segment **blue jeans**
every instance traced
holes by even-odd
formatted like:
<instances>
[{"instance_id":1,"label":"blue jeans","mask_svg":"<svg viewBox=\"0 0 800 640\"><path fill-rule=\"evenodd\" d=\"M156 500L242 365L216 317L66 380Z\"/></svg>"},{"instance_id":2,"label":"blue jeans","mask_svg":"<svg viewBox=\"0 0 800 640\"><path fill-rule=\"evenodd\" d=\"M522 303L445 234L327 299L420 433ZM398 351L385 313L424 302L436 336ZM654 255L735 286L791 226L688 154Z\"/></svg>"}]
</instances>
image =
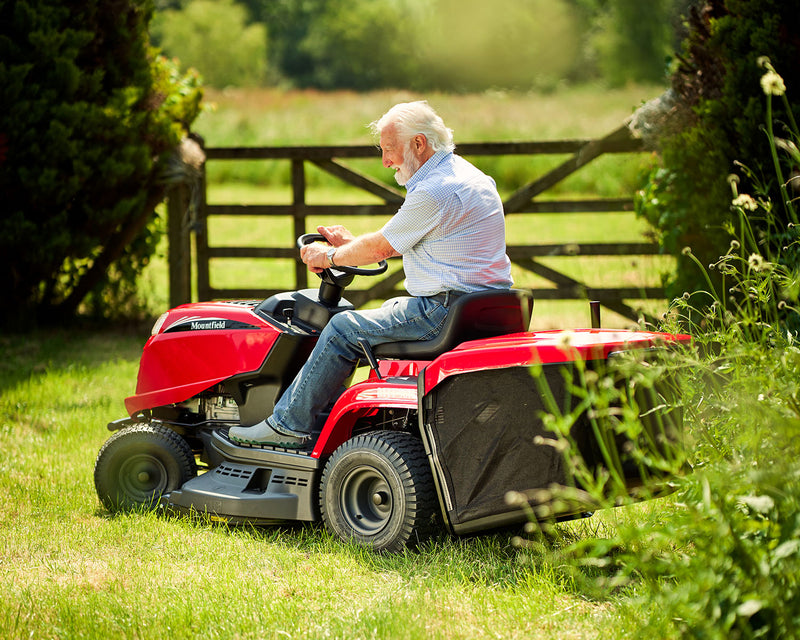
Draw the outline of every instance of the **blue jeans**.
<instances>
[{"instance_id":1,"label":"blue jeans","mask_svg":"<svg viewBox=\"0 0 800 640\"><path fill-rule=\"evenodd\" d=\"M267 419L273 429L283 434L303 436L309 434L316 417L341 391L346 380L352 373L363 352L356 341L363 336L372 347L385 342L432 339L439 333L447 316L448 308L440 302L421 297L399 297L388 300L378 309L342 312L334 316L321 333L318 341L308 359L275 406L272 416Z\"/></svg>"}]
</instances>

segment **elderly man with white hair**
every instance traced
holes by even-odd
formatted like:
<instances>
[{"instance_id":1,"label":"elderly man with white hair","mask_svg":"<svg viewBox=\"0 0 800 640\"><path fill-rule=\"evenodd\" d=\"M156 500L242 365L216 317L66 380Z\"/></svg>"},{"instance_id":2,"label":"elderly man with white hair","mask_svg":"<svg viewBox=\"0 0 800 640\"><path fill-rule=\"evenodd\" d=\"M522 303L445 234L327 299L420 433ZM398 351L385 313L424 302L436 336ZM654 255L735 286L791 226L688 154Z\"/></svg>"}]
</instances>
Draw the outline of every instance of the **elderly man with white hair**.
<instances>
[{"instance_id":1,"label":"elderly man with white hair","mask_svg":"<svg viewBox=\"0 0 800 640\"><path fill-rule=\"evenodd\" d=\"M371 346L392 341L427 340L436 337L445 322L450 304L461 294L488 289L506 289L511 286L510 261L506 254L504 213L494 180L454 153L453 133L425 101L397 104L370 126L379 137L384 167L394 169L397 182L407 188L406 200L393 217L379 230L356 237L340 225L318 228L331 247L313 243L301 248L301 258L314 273L338 265L358 266L372 264L396 255L403 258L407 296L387 300L379 309L340 312L332 317L303 367L278 401L271 416L253 426L230 428L230 437L236 441L298 449L311 443L311 429L316 417L335 399L363 353L357 341L364 337Z\"/></svg>"}]
</instances>

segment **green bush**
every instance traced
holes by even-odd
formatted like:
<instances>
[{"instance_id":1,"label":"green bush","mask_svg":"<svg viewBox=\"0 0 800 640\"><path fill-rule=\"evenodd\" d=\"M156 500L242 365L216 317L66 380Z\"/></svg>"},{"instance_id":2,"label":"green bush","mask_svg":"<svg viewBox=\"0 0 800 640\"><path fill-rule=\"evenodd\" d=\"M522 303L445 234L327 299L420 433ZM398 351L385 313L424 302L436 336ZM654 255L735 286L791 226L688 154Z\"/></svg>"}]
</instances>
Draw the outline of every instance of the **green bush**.
<instances>
[{"instance_id":1,"label":"green bush","mask_svg":"<svg viewBox=\"0 0 800 640\"><path fill-rule=\"evenodd\" d=\"M691 12L690 30L672 80L676 103L673 114L661 132L659 143L663 165L652 174L650 183L638 199L638 211L658 229L663 251L678 257L678 271L667 283L669 294L675 296L707 286L705 278L682 253L688 246L704 265L714 262L725 252L737 222L730 206L731 194L727 178L732 173L740 175L742 191L753 194L757 178L764 187L763 195L776 204L773 220L751 219L756 235L767 234L777 244L783 243L782 235L776 232L775 225L785 229L792 221L787 215L779 182L775 177L773 159L764 125L767 120L759 77L763 72L758 63L759 56L767 56L789 86L800 86L799 46L797 36L800 31L800 0L710 0ZM777 106L769 121L788 122L800 112L800 103ZM781 259L796 262L797 252L789 251ZM721 293L722 280L714 273L714 288ZM744 172L738 162L747 161L750 171Z\"/></svg>"},{"instance_id":2,"label":"green bush","mask_svg":"<svg viewBox=\"0 0 800 640\"><path fill-rule=\"evenodd\" d=\"M45 316L69 301L57 314L71 313L80 301L69 297L111 236L140 220L155 204L151 196L159 191L159 171L198 113L200 97L197 78L182 76L171 62L158 58L148 43L147 28L152 12L152 2L129 0L54 3L46 0L20 0L0 4L0 136L5 144L0 180L4 214L0 220L0 278L5 283L4 321L28 322L37 310ZM87 301L97 313L120 308L133 294L135 276L153 253L159 230L151 222L123 247L122 254L103 274Z\"/></svg>"},{"instance_id":3,"label":"green bush","mask_svg":"<svg viewBox=\"0 0 800 640\"><path fill-rule=\"evenodd\" d=\"M800 342L795 327L800 326L800 271L793 256L800 239L800 227L774 224L774 214L797 219L796 203L775 206L762 195L737 194L731 205L731 235L735 237L713 264L706 267L690 249L683 256L711 285L710 271L723 284L724 295L716 295L711 287L675 299L672 313L664 320L667 331L688 327L694 339L693 349L675 352L660 365L629 372L630 385L651 386L666 375L677 382L686 425L685 455L694 472L674 480L671 507L649 522L622 523L608 538L585 538L565 551L572 575L600 594L624 587L633 619L648 621L638 629L640 637L686 637L710 639L795 637L800 621ZM579 398L590 398L600 418L604 407L614 407L613 429L634 436L637 432L637 408L630 396L600 379L575 390ZM775 157L774 174L780 177L782 149L790 163L800 160L796 146L774 141L771 122L766 120L768 154ZM610 508L624 495L609 476L588 491L595 504ZM769 119L774 96L784 82L763 59L762 100ZM663 457L641 455L641 462L654 472L675 467L684 454L667 449ZM742 163L741 170L758 194L768 191L754 172ZM569 433L569 416L554 415L551 420L558 433ZM796 140L800 132L793 120L787 134ZM569 461L580 479L581 459ZM770 231L782 234L779 242Z\"/></svg>"},{"instance_id":4,"label":"green bush","mask_svg":"<svg viewBox=\"0 0 800 640\"><path fill-rule=\"evenodd\" d=\"M634 438L642 431L633 389L652 389L666 378L676 381L686 429L683 447L665 449L663 456L629 450L655 480L644 487L641 495L654 497L663 484L658 475L664 471L675 475L670 484L674 492L650 516L643 510L634 517L619 517L615 529L596 532L552 552L550 562L593 597L620 599L641 638L689 638L720 639L796 637L800 614L800 352L796 335L783 330L778 319L789 313L800 319L796 293L800 282L800 274L762 260L748 234L733 242L715 268L724 271L729 286L749 294L735 302L694 294L679 298L664 328L671 331L689 325L694 339L693 348L666 354L662 361L646 366L633 360L624 367L627 390L587 371L574 393L579 407L591 406L596 421L614 433ZM575 415L554 411L547 419L562 439L567 461L585 491L553 490L555 500L583 500L589 509L610 508L626 502L626 490L612 472L594 481L568 436ZM687 476L676 472L685 459L694 468Z\"/></svg>"},{"instance_id":5,"label":"green bush","mask_svg":"<svg viewBox=\"0 0 800 640\"><path fill-rule=\"evenodd\" d=\"M762 269L755 260L741 259L735 243L726 260L730 283L756 293L744 305L726 308L721 300L707 307L694 296L679 299L677 309L683 320L703 318L693 329L696 351L683 353L672 362L673 370L680 369L687 430L687 453L694 472L675 481L671 506L658 520L622 524L610 539L587 539L570 549L575 569L603 593L625 584L629 607L636 619L648 621L639 631L639 638L676 637L716 639L793 637L800 622L800 475L797 463L800 453L800 354L795 337L764 321L777 318L783 299L777 300L770 292L799 284L797 274ZM604 568L599 579L586 572ZM789 309L797 317L800 309Z\"/></svg>"}]
</instances>

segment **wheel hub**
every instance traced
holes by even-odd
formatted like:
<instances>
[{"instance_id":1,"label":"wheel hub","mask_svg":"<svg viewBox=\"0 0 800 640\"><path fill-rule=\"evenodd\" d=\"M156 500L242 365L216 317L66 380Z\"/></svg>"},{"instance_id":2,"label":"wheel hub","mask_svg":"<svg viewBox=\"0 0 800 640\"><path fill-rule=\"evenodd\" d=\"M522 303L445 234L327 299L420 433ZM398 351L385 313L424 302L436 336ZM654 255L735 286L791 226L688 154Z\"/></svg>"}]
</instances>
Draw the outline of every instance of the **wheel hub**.
<instances>
[{"instance_id":1,"label":"wheel hub","mask_svg":"<svg viewBox=\"0 0 800 640\"><path fill-rule=\"evenodd\" d=\"M168 473L162 461L155 456L147 454L140 454L129 457L121 466L119 473L119 483L125 494L139 502L143 502L154 496L164 492L166 488Z\"/></svg>"},{"instance_id":2,"label":"wheel hub","mask_svg":"<svg viewBox=\"0 0 800 640\"><path fill-rule=\"evenodd\" d=\"M391 490L386 477L375 468L368 466L362 466L352 470L343 483L340 495L340 503L341 511L349 526L360 535L372 536L381 531L391 519L394 508Z\"/></svg>"}]
</instances>

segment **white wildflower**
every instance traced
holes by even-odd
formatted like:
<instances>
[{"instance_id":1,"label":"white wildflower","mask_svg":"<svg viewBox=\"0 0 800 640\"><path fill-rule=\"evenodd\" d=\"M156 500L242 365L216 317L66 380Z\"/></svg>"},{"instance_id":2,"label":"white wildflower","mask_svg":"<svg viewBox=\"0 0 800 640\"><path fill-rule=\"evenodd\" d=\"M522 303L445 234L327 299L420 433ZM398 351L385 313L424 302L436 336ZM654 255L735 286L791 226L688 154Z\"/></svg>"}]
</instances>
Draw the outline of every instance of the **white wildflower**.
<instances>
[{"instance_id":1,"label":"white wildflower","mask_svg":"<svg viewBox=\"0 0 800 640\"><path fill-rule=\"evenodd\" d=\"M754 198L748 194L742 194L733 199L732 204L736 207L740 207L745 210L750 211L754 211L758 208L758 204Z\"/></svg>"},{"instance_id":2,"label":"white wildflower","mask_svg":"<svg viewBox=\"0 0 800 640\"><path fill-rule=\"evenodd\" d=\"M774 500L770 496L764 495L759 496L741 496L738 498L738 502L742 503L754 511L760 513L767 513L774 508L775 504Z\"/></svg>"},{"instance_id":3,"label":"white wildflower","mask_svg":"<svg viewBox=\"0 0 800 640\"><path fill-rule=\"evenodd\" d=\"M785 93L786 89L785 83L780 75L773 71L769 71L762 76L760 81L763 92L767 95L781 96Z\"/></svg>"},{"instance_id":4,"label":"white wildflower","mask_svg":"<svg viewBox=\"0 0 800 640\"><path fill-rule=\"evenodd\" d=\"M764 259L760 254L752 253L748 259L748 265L751 270L756 272L765 271L769 270L772 266L772 264Z\"/></svg>"},{"instance_id":5,"label":"white wildflower","mask_svg":"<svg viewBox=\"0 0 800 640\"><path fill-rule=\"evenodd\" d=\"M567 350L571 347L573 340L574 335L572 331L561 331L556 344L559 348L563 350Z\"/></svg>"}]
</instances>

